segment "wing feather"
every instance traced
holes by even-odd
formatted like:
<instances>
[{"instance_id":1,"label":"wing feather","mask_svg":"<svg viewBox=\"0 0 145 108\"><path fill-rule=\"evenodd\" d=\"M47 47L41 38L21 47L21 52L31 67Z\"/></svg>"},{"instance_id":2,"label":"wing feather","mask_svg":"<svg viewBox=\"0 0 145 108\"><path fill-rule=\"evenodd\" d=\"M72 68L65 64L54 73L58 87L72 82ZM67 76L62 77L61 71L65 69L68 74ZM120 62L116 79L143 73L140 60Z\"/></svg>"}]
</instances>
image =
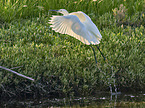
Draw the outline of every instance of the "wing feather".
<instances>
[{"instance_id":1,"label":"wing feather","mask_svg":"<svg viewBox=\"0 0 145 108\"><path fill-rule=\"evenodd\" d=\"M61 28L59 33L60 33L64 34L63 29L64 31L65 26L62 24L63 25L59 28Z\"/></svg>"},{"instance_id":2,"label":"wing feather","mask_svg":"<svg viewBox=\"0 0 145 108\"><path fill-rule=\"evenodd\" d=\"M87 19L83 22L82 22L86 28L90 31L91 34L95 36L98 40L101 40L102 38L102 36L97 27L92 21L90 17L84 13L83 12L79 12L82 13L86 18Z\"/></svg>"},{"instance_id":3,"label":"wing feather","mask_svg":"<svg viewBox=\"0 0 145 108\"><path fill-rule=\"evenodd\" d=\"M79 18L81 22L85 27L89 33L89 37L88 35L89 39L88 41L92 44L99 44L101 39L102 39L102 37L97 27L92 21L90 17L84 13L80 11L76 12L70 13L70 15L75 15Z\"/></svg>"},{"instance_id":4,"label":"wing feather","mask_svg":"<svg viewBox=\"0 0 145 108\"><path fill-rule=\"evenodd\" d=\"M57 30L56 31L60 33L62 33L59 31L61 31L63 23L61 23L61 24L57 26ZM55 30L55 29L54 28L54 30Z\"/></svg>"},{"instance_id":5,"label":"wing feather","mask_svg":"<svg viewBox=\"0 0 145 108\"><path fill-rule=\"evenodd\" d=\"M65 34L66 28L66 26L63 26L62 34Z\"/></svg>"},{"instance_id":6,"label":"wing feather","mask_svg":"<svg viewBox=\"0 0 145 108\"><path fill-rule=\"evenodd\" d=\"M74 37L79 40L85 44L89 45L91 43L87 40L89 40L88 34L89 36L89 34L87 30L83 24L82 24L77 16L73 15L69 15L65 16L52 16L50 22L48 23L53 24L49 27L52 27L53 30L60 33L65 34L67 34Z\"/></svg>"}]
</instances>

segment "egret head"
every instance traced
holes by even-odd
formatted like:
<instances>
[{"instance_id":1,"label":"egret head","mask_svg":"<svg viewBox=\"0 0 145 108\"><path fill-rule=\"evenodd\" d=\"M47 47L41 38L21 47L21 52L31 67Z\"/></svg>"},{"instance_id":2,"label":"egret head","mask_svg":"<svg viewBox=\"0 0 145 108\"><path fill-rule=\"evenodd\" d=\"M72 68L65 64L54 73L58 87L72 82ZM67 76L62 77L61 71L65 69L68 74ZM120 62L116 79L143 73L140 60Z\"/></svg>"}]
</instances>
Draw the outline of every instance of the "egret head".
<instances>
[{"instance_id":1,"label":"egret head","mask_svg":"<svg viewBox=\"0 0 145 108\"><path fill-rule=\"evenodd\" d=\"M68 15L69 14L67 10L63 9L58 9L60 10L49 10L51 11L55 11L64 15Z\"/></svg>"}]
</instances>

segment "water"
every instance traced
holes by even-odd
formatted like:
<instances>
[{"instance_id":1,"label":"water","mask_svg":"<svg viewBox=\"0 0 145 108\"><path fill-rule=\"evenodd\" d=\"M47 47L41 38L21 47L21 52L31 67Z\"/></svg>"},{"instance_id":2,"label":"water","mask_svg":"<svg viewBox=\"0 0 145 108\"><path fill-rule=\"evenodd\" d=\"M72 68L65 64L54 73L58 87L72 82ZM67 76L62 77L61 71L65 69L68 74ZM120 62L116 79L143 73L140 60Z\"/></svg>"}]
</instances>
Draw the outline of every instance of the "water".
<instances>
[{"instance_id":1,"label":"water","mask_svg":"<svg viewBox=\"0 0 145 108\"><path fill-rule=\"evenodd\" d=\"M37 108L50 108L48 107L55 108L69 108L67 107L76 108L85 108L83 107L92 108L127 108L145 108L145 93L140 93L134 94L136 93L124 94L123 93L116 95L111 95L108 93L100 93L94 96L88 97L84 97L66 98L59 98L61 99L55 98L49 99L47 98L31 100L32 99L22 100L17 100L1 101L0 104L0 108L4 107L9 108L15 107L16 108L34 107Z\"/></svg>"}]
</instances>

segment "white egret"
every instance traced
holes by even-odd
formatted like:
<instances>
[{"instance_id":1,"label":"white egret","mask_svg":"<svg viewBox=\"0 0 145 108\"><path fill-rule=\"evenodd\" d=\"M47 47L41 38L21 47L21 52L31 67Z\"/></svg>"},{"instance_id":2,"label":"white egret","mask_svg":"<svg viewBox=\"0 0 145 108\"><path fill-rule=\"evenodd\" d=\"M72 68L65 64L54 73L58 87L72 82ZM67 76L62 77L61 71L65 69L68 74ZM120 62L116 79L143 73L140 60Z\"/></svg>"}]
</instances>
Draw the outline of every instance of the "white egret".
<instances>
[{"instance_id":1,"label":"white egret","mask_svg":"<svg viewBox=\"0 0 145 108\"><path fill-rule=\"evenodd\" d=\"M49 23L52 24L49 26L53 28L51 29L54 30L56 32L58 32L62 34L67 34L79 40L83 43L87 45L96 45L100 43L100 41L102 38L102 37L98 29L94 23L92 21L89 16L84 13L85 12L80 11L76 12L68 13L68 11L64 9L59 9L61 10L49 10L52 11L56 11L64 15L62 16L52 15L54 16L50 17L51 19ZM96 63L97 63L96 57L95 55L95 51L93 47L91 46L92 50L93 50ZM98 46L97 47L98 49L104 58L105 61L105 58L101 51L100 50Z\"/></svg>"}]
</instances>

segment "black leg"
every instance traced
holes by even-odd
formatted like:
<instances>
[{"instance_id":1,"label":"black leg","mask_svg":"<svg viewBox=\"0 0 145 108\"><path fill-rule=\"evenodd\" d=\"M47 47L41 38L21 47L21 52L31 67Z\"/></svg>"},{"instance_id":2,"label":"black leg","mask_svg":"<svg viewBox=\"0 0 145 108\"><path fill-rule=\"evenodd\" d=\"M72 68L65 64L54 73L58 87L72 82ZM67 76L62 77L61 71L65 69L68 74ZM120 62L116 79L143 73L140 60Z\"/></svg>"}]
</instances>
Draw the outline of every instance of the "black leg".
<instances>
[{"instance_id":1,"label":"black leg","mask_svg":"<svg viewBox=\"0 0 145 108\"><path fill-rule=\"evenodd\" d=\"M95 52L94 48L90 45L90 47L91 47L93 51L96 64L97 64L97 61Z\"/></svg>"},{"instance_id":2,"label":"black leg","mask_svg":"<svg viewBox=\"0 0 145 108\"><path fill-rule=\"evenodd\" d=\"M105 62L106 59L100 49L99 46L96 45L98 50L99 50L104 59Z\"/></svg>"}]
</instances>

